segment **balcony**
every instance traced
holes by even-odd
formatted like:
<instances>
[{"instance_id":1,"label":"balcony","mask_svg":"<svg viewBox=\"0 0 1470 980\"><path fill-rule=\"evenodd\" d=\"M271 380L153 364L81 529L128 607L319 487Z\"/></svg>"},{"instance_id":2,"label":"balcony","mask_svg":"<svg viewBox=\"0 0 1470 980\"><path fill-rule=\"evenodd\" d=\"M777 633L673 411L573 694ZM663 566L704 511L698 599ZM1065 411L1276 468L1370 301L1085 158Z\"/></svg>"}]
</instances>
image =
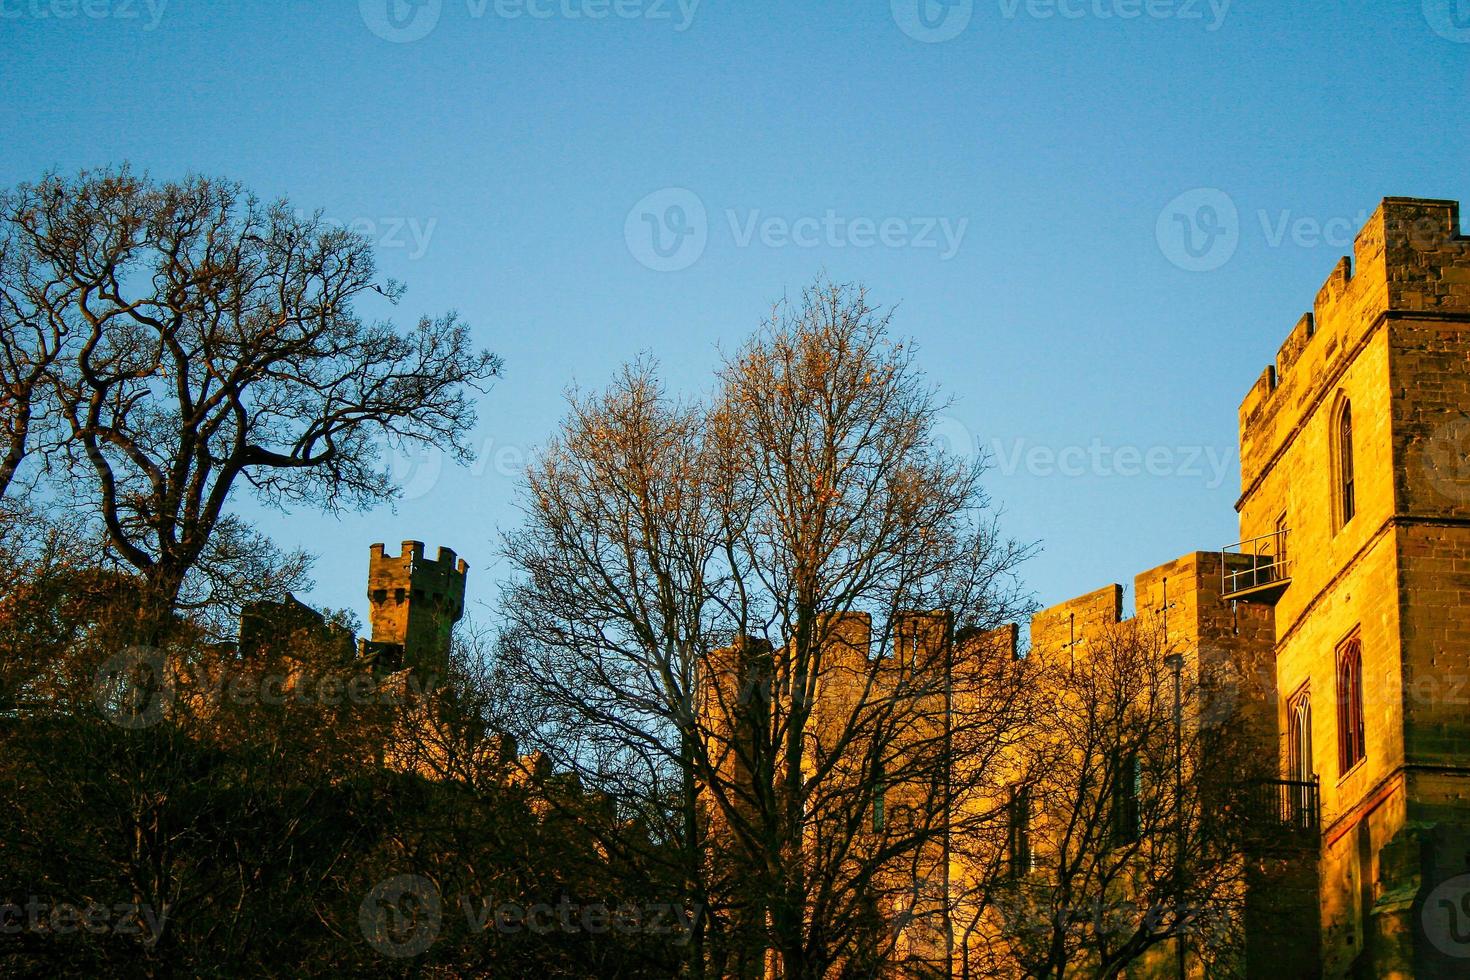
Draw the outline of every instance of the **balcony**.
<instances>
[{"instance_id":1,"label":"balcony","mask_svg":"<svg viewBox=\"0 0 1470 980\"><path fill-rule=\"evenodd\" d=\"M1287 547L1289 531L1283 529L1276 532L1228 545L1223 549L1222 574L1222 598L1228 600L1274 603L1290 583L1290 564Z\"/></svg>"},{"instance_id":2,"label":"balcony","mask_svg":"<svg viewBox=\"0 0 1470 980\"><path fill-rule=\"evenodd\" d=\"M1314 777L1311 781L1295 780L1262 780L1248 786L1247 823L1251 836L1257 843L1274 848L1310 848L1318 845L1320 830L1320 782Z\"/></svg>"}]
</instances>

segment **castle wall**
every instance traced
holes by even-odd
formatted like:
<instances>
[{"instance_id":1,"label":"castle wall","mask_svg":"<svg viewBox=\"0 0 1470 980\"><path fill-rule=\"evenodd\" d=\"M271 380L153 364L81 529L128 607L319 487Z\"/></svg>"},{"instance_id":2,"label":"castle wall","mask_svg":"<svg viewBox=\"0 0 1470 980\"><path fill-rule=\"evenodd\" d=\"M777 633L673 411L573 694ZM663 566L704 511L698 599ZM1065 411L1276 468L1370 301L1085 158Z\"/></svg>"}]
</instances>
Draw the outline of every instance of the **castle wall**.
<instances>
[{"instance_id":1,"label":"castle wall","mask_svg":"<svg viewBox=\"0 0 1470 980\"><path fill-rule=\"evenodd\" d=\"M1470 241L1459 235L1457 206L1450 202L1387 199L1359 234L1352 259L1340 264L1241 407L1242 496L1238 505L1243 539L1273 533L1285 514L1291 582L1274 606L1281 732L1287 731L1287 701L1302 690L1311 692L1313 759L1322 784L1321 910L1324 976L1435 974L1422 936L1414 937L1426 871L1446 855L1429 838L1452 838L1458 832L1426 826L1465 820L1470 714L1449 697L1458 677L1470 673L1470 510L1470 369ZM1361 638L1366 757L1347 773L1339 771L1336 667L1339 645L1357 630ZM1356 513L1344 526L1338 510L1337 408L1345 397L1352 405Z\"/></svg>"},{"instance_id":2,"label":"castle wall","mask_svg":"<svg viewBox=\"0 0 1470 980\"><path fill-rule=\"evenodd\" d=\"M1112 584L1040 611L1033 615L1030 625L1030 645L1032 650L1045 650L1068 656L1079 656L1086 647L1087 638L1097 630L1117 624L1122 619L1122 589L1120 585Z\"/></svg>"},{"instance_id":3,"label":"castle wall","mask_svg":"<svg viewBox=\"0 0 1470 980\"><path fill-rule=\"evenodd\" d=\"M1465 933L1456 908L1428 899L1442 884L1466 873L1465 854L1470 852L1470 240L1458 236L1455 211L1448 208L1438 224L1429 223L1398 249L1394 281L1396 315L1390 325L1390 371L1393 394L1393 436L1398 524L1396 537L1404 683L1404 809L1379 860L1381 940L1398 968L1422 976L1452 976L1464 966L1470 945L1455 938Z\"/></svg>"}]
</instances>

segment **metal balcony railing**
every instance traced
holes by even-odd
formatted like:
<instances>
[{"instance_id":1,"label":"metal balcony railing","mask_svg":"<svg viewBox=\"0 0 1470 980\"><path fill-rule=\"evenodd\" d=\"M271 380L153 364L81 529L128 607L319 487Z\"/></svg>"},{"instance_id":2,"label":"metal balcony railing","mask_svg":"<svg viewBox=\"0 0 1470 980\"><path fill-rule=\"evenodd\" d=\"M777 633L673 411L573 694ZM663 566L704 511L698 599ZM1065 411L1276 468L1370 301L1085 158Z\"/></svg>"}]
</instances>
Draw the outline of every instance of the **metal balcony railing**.
<instances>
[{"instance_id":1,"label":"metal balcony railing","mask_svg":"<svg viewBox=\"0 0 1470 980\"><path fill-rule=\"evenodd\" d=\"M1223 550L1222 573L1222 596L1228 599L1255 595L1265 599L1274 599L1289 584L1291 564L1288 555L1288 530L1283 529L1269 534L1228 545Z\"/></svg>"},{"instance_id":2,"label":"metal balcony railing","mask_svg":"<svg viewBox=\"0 0 1470 980\"><path fill-rule=\"evenodd\" d=\"M1320 828L1320 781L1314 777L1311 781L1295 780L1264 780L1254 785L1254 815L1263 831L1273 830L1305 835L1315 834Z\"/></svg>"}]
</instances>

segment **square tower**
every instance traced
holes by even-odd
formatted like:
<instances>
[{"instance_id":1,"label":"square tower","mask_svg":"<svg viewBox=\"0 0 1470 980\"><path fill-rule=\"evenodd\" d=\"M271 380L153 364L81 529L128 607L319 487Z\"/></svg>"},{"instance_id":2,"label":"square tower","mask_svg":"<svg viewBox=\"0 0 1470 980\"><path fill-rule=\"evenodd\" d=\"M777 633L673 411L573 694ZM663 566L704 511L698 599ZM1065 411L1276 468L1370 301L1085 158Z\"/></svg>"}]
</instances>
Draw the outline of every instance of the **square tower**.
<instances>
[{"instance_id":1,"label":"square tower","mask_svg":"<svg viewBox=\"0 0 1470 980\"><path fill-rule=\"evenodd\" d=\"M425 559L423 542L403 541L399 556L388 556L382 543L371 545L368 594L371 606L371 643L381 647L396 648L400 665L431 676L442 676L449 664L451 627L462 617L468 564L452 550L441 546L436 559Z\"/></svg>"},{"instance_id":2,"label":"square tower","mask_svg":"<svg viewBox=\"0 0 1470 980\"><path fill-rule=\"evenodd\" d=\"M1470 302L1470 240L1460 234L1458 206L1450 201L1385 199L1355 241L1353 257L1343 259L1240 407L1242 494L1237 503L1244 551L1256 556L1226 586L1227 596L1272 607L1284 775L1321 780L1321 921L1324 976L1370 975L1459 976L1470 951L1448 909L1470 895L1470 878L1445 908L1436 907L1435 890L1470 870L1470 712L1454 693L1470 675Z\"/></svg>"}]
</instances>

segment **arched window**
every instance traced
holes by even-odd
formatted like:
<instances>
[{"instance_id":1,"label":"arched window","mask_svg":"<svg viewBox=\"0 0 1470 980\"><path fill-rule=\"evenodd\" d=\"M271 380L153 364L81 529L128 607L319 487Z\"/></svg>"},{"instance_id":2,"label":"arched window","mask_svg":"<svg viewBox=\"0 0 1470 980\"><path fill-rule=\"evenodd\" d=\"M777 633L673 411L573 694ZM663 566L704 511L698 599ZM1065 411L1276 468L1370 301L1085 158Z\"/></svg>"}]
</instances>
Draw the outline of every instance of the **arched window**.
<instances>
[{"instance_id":1,"label":"arched window","mask_svg":"<svg viewBox=\"0 0 1470 980\"><path fill-rule=\"evenodd\" d=\"M1366 756L1363 706L1362 663L1361 644L1359 638L1355 636L1345 642L1338 650L1337 666L1338 730L1340 773L1346 773Z\"/></svg>"},{"instance_id":2,"label":"arched window","mask_svg":"<svg viewBox=\"0 0 1470 980\"><path fill-rule=\"evenodd\" d=\"M1350 401L1343 399L1338 409L1334 434L1335 442L1337 485L1337 511L1340 527L1350 522L1355 513L1355 474L1352 411Z\"/></svg>"},{"instance_id":3,"label":"arched window","mask_svg":"<svg viewBox=\"0 0 1470 980\"><path fill-rule=\"evenodd\" d=\"M1291 788L1292 823L1302 826L1309 826L1312 818L1312 801L1314 786L1315 775L1312 748L1310 694L1304 690L1290 702L1288 736L1288 779L1297 785Z\"/></svg>"}]
</instances>

